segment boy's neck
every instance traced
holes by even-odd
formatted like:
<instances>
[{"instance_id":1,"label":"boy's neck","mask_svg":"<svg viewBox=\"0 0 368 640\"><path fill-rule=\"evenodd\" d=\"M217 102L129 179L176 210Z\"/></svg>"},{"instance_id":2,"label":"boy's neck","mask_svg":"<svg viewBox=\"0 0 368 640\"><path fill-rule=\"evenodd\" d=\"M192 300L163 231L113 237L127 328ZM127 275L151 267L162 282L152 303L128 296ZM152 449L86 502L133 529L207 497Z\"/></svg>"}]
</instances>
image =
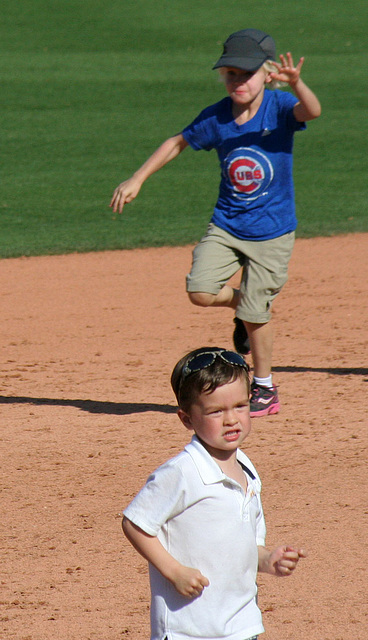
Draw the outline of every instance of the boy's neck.
<instances>
[{"instance_id":1,"label":"boy's neck","mask_svg":"<svg viewBox=\"0 0 368 640\"><path fill-rule=\"evenodd\" d=\"M246 477L242 468L236 457L236 451L234 456L225 461L216 461L219 465L224 474L235 481L242 486L243 489L246 493L247 487L247 482Z\"/></svg>"},{"instance_id":2,"label":"boy's neck","mask_svg":"<svg viewBox=\"0 0 368 640\"><path fill-rule=\"evenodd\" d=\"M237 448L230 450L221 449L215 448L209 445L197 434L195 434L197 438L202 445L219 466L223 464L235 465L237 461Z\"/></svg>"},{"instance_id":3,"label":"boy's neck","mask_svg":"<svg viewBox=\"0 0 368 640\"><path fill-rule=\"evenodd\" d=\"M201 443L208 452L212 458L217 464L225 475L239 483L245 491L247 487L246 478L242 468L237 459L237 449L230 451L222 450L218 449L214 450L205 443L197 436L197 437Z\"/></svg>"}]
</instances>

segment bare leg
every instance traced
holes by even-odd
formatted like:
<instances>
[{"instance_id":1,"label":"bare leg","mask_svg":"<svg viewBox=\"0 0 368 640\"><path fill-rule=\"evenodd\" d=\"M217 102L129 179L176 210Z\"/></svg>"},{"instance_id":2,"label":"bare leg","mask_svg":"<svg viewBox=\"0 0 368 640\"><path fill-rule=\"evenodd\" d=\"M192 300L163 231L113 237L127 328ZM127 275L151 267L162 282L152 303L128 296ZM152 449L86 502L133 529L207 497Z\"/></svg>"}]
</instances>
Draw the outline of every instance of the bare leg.
<instances>
[{"instance_id":1,"label":"bare leg","mask_svg":"<svg viewBox=\"0 0 368 640\"><path fill-rule=\"evenodd\" d=\"M254 376L261 378L267 378L271 373L273 338L273 333L271 323L259 324L244 322L249 338L251 348L251 352L254 366Z\"/></svg>"},{"instance_id":2,"label":"bare leg","mask_svg":"<svg viewBox=\"0 0 368 640\"><path fill-rule=\"evenodd\" d=\"M227 307L235 310L238 304L239 296L239 291L226 284L217 295L203 292L188 292L189 298L194 305L203 307L214 306Z\"/></svg>"}]
</instances>

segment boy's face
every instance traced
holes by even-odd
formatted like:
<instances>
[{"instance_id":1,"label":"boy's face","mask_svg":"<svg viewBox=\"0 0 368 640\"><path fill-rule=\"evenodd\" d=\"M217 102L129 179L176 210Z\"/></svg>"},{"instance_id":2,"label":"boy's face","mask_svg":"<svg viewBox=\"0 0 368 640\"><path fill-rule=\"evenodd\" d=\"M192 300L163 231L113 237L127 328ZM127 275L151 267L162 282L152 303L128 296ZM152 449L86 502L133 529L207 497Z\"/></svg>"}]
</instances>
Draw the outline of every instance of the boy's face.
<instances>
[{"instance_id":1,"label":"boy's face","mask_svg":"<svg viewBox=\"0 0 368 640\"><path fill-rule=\"evenodd\" d=\"M249 399L245 379L241 377L234 381L216 388L213 392L200 394L190 408L189 413L179 410L178 414L183 423L188 429L193 429L205 447L212 456L221 460L228 459L236 450L250 432Z\"/></svg>"},{"instance_id":2,"label":"boy's face","mask_svg":"<svg viewBox=\"0 0 368 640\"><path fill-rule=\"evenodd\" d=\"M263 95L264 88L266 79L268 78L268 74L263 67L262 67L255 72L251 72L233 67L223 67L223 76L227 90L234 103L241 105L246 105L251 103L258 97Z\"/></svg>"}]
</instances>

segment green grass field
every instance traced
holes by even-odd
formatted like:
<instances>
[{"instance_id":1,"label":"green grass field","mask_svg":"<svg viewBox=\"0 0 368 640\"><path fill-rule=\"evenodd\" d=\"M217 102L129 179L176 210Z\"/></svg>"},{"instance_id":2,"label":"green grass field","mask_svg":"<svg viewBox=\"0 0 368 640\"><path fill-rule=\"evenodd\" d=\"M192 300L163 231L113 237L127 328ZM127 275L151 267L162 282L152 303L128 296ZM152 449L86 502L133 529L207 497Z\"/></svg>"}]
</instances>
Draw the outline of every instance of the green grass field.
<instances>
[{"instance_id":1,"label":"green grass field","mask_svg":"<svg viewBox=\"0 0 368 640\"><path fill-rule=\"evenodd\" d=\"M216 199L219 179L216 154L187 150L177 160L149 179L135 202L125 208L124 216L114 216L108 206L114 187L133 172L164 139L182 129L205 106L223 97L224 91L211 67L221 52L221 44L230 32L250 26L271 32L281 53L291 49L295 58L306 56L303 77L319 96L324 110L320 119L309 124L308 131L295 137L295 182L300 236L328 235L368 230L366 183L363 171L365 152L365 84L360 80L367 56L365 42L366 0L316 2L265 1L254 8L254 3L220 0L147 0L102 2L98 0L20 0L1 9L0 42L2 167L1 174L1 224L0 257L184 244L196 241L204 231Z\"/></svg>"}]
</instances>

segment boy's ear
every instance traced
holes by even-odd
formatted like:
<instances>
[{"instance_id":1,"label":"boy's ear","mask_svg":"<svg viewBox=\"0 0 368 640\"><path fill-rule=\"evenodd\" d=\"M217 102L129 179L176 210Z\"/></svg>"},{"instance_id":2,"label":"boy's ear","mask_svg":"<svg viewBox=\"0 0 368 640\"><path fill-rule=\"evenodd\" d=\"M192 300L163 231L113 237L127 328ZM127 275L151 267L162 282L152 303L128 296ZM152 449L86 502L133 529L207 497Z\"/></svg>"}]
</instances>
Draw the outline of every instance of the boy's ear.
<instances>
[{"instance_id":1,"label":"boy's ear","mask_svg":"<svg viewBox=\"0 0 368 640\"><path fill-rule=\"evenodd\" d=\"M181 409L179 408L177 413L179 418L183 424L187 429L192 430L194 429L190 416L185 412Z\"/></svg>"}]
</instances>

